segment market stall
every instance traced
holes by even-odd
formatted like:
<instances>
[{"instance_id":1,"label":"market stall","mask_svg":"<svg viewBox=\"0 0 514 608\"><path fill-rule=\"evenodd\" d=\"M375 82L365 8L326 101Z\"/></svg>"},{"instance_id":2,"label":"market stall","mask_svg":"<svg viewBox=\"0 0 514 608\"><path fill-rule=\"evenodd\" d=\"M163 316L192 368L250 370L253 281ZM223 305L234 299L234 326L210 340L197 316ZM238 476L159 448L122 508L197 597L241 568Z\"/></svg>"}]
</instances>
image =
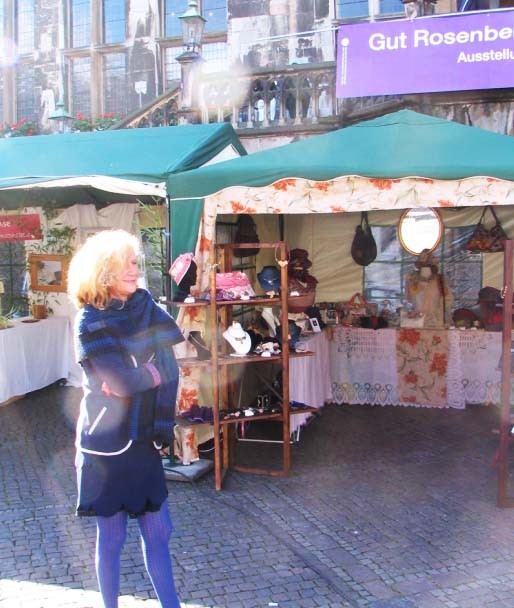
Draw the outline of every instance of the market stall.
<instances>
[{"instance_id":1,"label":"market stall","mask_svg":"<svg viewBox=\"0 0 514 608\"><path fill-rule=\"evenodd\" d=\"M43 236L56 225L75 229L71 250L96 231L109 228L121 228L137 234L139 229L138 213L141 203L165 205L166 196L166 179L178 173L238 156L246 153L231 125L217 124L101 131L29 137L0 139L0 212L9 218L17 215L39 215ZM74 363L70 329L74 311L65 293L52 294L51 301L53 312L69 322L66 330L54 332L53 339L59 349L68 356L67 375L61 365L59 372L73 384L80 385L80 371ZM30 366L22 366L18 384L13 390L40 388L40 382L30 382L29 376L39 377L47 363L44 358L29 358ZM35 328L18 327L0 332L4 342L20 335L25 342L43 328L55 328L55 318L36 324ZM16 275L0 276L5 285L4 308L11 295L22 295L24 276L19 271ZM33 240L25 242L27 253L50 254L57 252L45 249L43 241ZM0 345L0 356L11 357L8 347ZM50 221L47 209L57 210ZM50 382L55 381L55 374L49 374ZM17 350L21 357L21 344Z\"/></svg>"},{"instance_id":2,"label":"market stall","mask_svg":"<svg viewBox=\"0 0 514 608\"><path fill-rule=\"evenodd\" d=\"M495 204L497 210L514 202L514 167L510 160L514 152L514 140L509 137L405 110L340 130L210 167L189 172L168 183L172 226L186 223L196 228L189 232L173 233L173 257L187 251L194 252L198 263L198 289L207 289L209 273L208 251L215 240L216 223L219 218L251 213L267 241L281 237L278 216L283 217L283 236L291 248L301 247L309 251L318 283L315 301L345 301L362 288L363 268L352 261L349 250L360 212L368 210L374 223L396 226L402 210L426 207L439 209L445 225L472 225L477 223L483 206ZM501 286L502 272L501 254L487 254L482 263L482 284ZM507 232L512 232L514 227L507 206L501 218ZM461 340L447 334L444 342L448 353ZM410 395L409 400L428 405L434 399ZM189 327L191 320L187 309L181 312L183 325ZM459 387L455 402L460 408L466 400ZM257 260L258 268L274 261L269 258ZM195 318L196 328L201 327L204 320ZM396 369L391 368L391 377L398 377ZM393 365L398 358L395 350L395 357L388 362ZM444 405L452 405L445 397Z\"/></svg>"},{"instance_id":3,"label":"market stall","mask_svg":"<svg viewBox=\"0 0 514 608\"><path fill-rule=\"evenodd\" d=\"M25 206L52 206L60 208L76 204L93 204L101 206L117 202L153 201L154 197L162 198L166 196L166 180L174 174L247 154L230 124L216 124L100 131L41 136L0 139L0 209L18 209Z\"/></svg>"}]
</instances>

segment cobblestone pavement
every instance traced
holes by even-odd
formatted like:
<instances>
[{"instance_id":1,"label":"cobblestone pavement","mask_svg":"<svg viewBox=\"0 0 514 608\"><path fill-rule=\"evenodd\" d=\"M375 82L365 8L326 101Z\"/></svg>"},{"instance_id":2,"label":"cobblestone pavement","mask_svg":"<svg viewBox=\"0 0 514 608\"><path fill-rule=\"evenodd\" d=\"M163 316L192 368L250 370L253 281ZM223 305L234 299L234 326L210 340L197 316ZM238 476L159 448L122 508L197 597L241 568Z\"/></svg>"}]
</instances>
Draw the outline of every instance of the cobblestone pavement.
<instances>
[{"instance_id":1,"label":"cobblestone pavement","mask_svg":"<svg viewBox=\"0 0 514 608\"><path fill-rule=\"evenodd\" d=\"M514 510L496 508L496 472L490 465L499 437L491 432L496 425L495 408L468 407L465 411L329 405L303 430L300 443L292 446L292 475L285 479L230 473L222 493L214 492L212 472L194 484L169 481L169 503L176 529L171 540L177 586L185 607L372 608L512 608L514 604ZM100 605L93 568L95 521L73 516L75 497L73 431L81 391L70 387L52 387L0 408L0 608L92 608ZM135 524L131 526L122 558L121 608L158 608L143 564ZM265 458L275 459L279 445L244 444L245 457L258 463Z\"/></svg>"}]
</instances>

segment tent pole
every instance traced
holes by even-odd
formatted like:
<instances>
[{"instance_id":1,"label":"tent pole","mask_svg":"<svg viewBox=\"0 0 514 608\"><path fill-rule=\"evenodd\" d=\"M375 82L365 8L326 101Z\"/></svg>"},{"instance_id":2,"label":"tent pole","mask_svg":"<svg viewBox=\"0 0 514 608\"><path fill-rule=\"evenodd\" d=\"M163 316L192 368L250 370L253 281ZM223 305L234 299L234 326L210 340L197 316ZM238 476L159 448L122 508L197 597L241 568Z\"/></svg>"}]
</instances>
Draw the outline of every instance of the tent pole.
<instances>
[{"instance_id":1,"label":"tent pole","mask_svg":"<svg viewBox=\"0 0 514 608\"><path fill-rule=\"evenodd\" d=\"M280 241L284 241L284 216L283 214L279 214L278 218L279 226L279 239Z\"/></svg>"},{"instance_id":2,"label":"tent pole","mask_svg":"<svg viewBox=\"0 0 514 608\"><path fill-rule=\"evenodd\" d=\"M512 370L512 304L513 300L512 283L513 261L514 241L506 240L504 246L504 273L502 294L503 298L503 320L502 343L501 372L501 397L500 420L500 437L498 467L497 502L497 507L514 507L514 502L508 497L509 473L509 448L511 433L510 400L511 394Z\"/></svg>"},{"instance_id":3,"label":"tent pole","mask_svg":"<svg viewBox=\"0 0 514 608\"><path fill-rule=\"evenodd\" d=\"M171 265L171 236L170 213L170 199L169 195L166 195L166 215L165 238L165 257L166 261L165 284L165 296L167 301L169 302L172 300L171 277L168 272L167 272Z\"/></svg>"}]
</instances>

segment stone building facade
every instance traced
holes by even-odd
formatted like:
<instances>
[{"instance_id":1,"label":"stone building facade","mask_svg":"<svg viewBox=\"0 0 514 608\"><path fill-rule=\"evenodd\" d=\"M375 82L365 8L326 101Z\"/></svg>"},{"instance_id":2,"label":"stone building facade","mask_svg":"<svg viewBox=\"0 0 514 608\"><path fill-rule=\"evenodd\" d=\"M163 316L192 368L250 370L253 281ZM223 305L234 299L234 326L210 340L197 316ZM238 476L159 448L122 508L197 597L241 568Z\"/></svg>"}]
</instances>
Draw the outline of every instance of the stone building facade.
<instances>
[{"instance_id":1,"label":"stone building facade","mask_svg":"<svg viewBox=\"0 0 514 608\"><path fill-rule=\"evenodd\" d=\"M335 94L335 43L337 24L354 20L405 18L405 7L401 0L199 0L199 8L206 21L201 51L203 61L194 83L196 121L231 121L250 151L271 147L404 107L408 107L503 133L513 134L514 89L380 97L339 100ZM151 126L180 123L181 97L181 73L176 57L183 52L180 17L187 8L187 0L0 0L0 63L0 123L14 123L24 118L37 124L40 132L49 133L56 129L48 117L61 100L74 117L94 118L113 115L125 118L120 126ZM414 0L422 14L454 12L463 8L453 0ZM457 0L472 9L502 8L507 4L501 0Z\"/></svg>"}]
</instances>

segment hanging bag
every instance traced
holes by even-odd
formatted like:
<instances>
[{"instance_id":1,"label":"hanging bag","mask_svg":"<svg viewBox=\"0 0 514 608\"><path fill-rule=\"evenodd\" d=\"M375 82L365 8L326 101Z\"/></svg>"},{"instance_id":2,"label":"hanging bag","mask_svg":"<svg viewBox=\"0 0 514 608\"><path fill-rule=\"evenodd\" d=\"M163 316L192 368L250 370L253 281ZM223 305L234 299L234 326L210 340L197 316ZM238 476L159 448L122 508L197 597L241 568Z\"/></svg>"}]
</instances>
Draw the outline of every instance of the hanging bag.
<instances>
[{"instance_id":1,"label":"hanging bag","mask_svg":"<svg viewBox=\"0 0 514 608\"><path fill-rule=\"evenodd\" d=\"M472 234L464 247L471 252L499 252L504 250L504 241L508 238L492 206L487 206L483 211L479 221L475 227ZM486 228L483 222L488 208L493 215L495 222L494 226L490 229Z\"/></svg>"},{"instance_id":2,"label":"hanging bag","mask_svg":"<svg viewBox=\"0 0 514 608\"><path fill-rule=\"evenodd\" d=\"M236 243L254 243L258 244L260 241L257 232L256 225L252 217L248 214L240 214L237 219L236 226L236 231L234 241ZM234 256L241 257L247 257L257 255L259 251L259 248L240 248L242 249L234 248L233 252Z\"/></svg>"},{"instance_id":3,"label":"hanging bag","mask_svg":"<svg viewBox=\"0 0 514 608\"><path fill-rule=\"evenodd\" d=\"M354 261L361 266L367 266L377 258L377 246L368 222L367 212L361 212L361 223L356 227L354 236L351 247L351 254Z\"/></svg>"}]
</instances>

